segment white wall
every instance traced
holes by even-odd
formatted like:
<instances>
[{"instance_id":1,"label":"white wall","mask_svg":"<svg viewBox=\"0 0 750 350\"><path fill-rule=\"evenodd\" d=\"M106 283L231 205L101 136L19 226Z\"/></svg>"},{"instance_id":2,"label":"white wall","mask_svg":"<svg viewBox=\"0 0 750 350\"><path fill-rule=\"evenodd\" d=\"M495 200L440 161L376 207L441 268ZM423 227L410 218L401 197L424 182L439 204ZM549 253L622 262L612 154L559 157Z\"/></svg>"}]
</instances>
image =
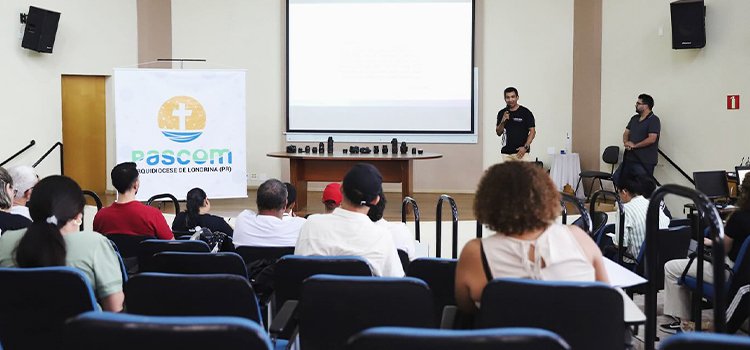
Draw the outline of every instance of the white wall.
<instances>
[{"instance_id":1,"label":"white wall","mask_svg":"<svg viewBox=\"0 0 750 350\"><path fill-rule=\"evenodd\" d=\"M183 58L206 58L208 63L186 65L185 68L232 68L247 69L247 119L246 126L248 174L255 173L277 178L281 176L282 160L266 157L267 153L282 150L284 145L282 133L285 129L284 68L284 22L283 1L255 0L225 0L218 2L198 0L180 0L172 2L173 56ZM262 178L256 181L249 181L249 185L260 185Z\"/></svg>"},{"instance_id":2,"label":"white wall","mask_svg":"<svg viewBox=\"0 0 750 350\"><path fill-rule=\"evenodd\" d=\"M608 145L620 145L623 130L630 116L634 115L634 104L639 93L646 92L655 98L654 112L661 118L662 130L659 147L689 174L701 170L733 169L743 156L750 156L750 138L746 137L750 126L747 110L750 106L748 61L750 57L750 29L745 16L750 12L750 1L706 0L706 21L707 43L703 49L675 50L671 48L670 0L604 0L603 7L602 68L602 110L601 145L602 149ZM675 183L692 186L661 158L654 175L663 183ZM727 94L740 94L743 109L731 112L726 109ZM668 202L673 212L681 213L681 204Z\"/></svg>"},{"instance_id":3,"label":"white wall","mask_svg":"<svg viewBox=\"0 0 750 350\"><path fill-rule=\"evenodd\" d=\"M573 0L539 0L533 1L485 0L483 13L476 14L484 19L484 70L479 74L482 93L480 101L483 107L483 143L485 168L497 162L500 155L500 138L495 134L496 116L498 110L504 107L503 88L514 85L519 91L519 103L527 107L533 112L536 119L537 136L532 145L532 154L549 166L551 158L547 153L547 147L553 147L558 151L565 147L565 135L571 130L572 118L573 12Z\"/></svg>"},{"instance_id":4,"label":"white wall","mask_svg":"<svg viewBox=\"0 0 750 350\"><path fill-rule=\"evenodd\" d=\"M32 5L61 13L53 54L40 54L20 47L23 27L19 21L19 12L28 13L29 1L3 0L0 4L0 74L2 80L0 87L0 104L3 108L0 124L3 131L3 145L0 151L0 161L5 159L27 144L33 138L38 143L23 155L7 165L30 164L35 161L51 146L62 139L61 110L61 74L98 75L111 75L113 67L136 64L137 50L136 10L135 1L109 1L81 0L69 1L35 0ZM41 176L60 173L58 152L56 152L39 165L38 170Z\"/></svg>"}]
</instances>

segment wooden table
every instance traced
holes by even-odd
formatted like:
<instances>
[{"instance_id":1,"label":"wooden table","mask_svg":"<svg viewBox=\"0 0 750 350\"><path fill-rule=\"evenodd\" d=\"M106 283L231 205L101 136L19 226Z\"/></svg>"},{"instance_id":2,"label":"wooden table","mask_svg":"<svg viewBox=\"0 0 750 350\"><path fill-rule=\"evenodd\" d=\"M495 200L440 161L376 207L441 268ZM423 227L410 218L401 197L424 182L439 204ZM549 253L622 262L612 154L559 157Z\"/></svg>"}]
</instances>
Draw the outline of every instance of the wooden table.
<instances>
[{"instance_id":1,"label":"wooden table","mask_svg":"<svg viewBox=\"0 0 750 350\"><path fill-rule=\"evenodd\" d=\"M297 188L297 207L299 212L307 212L307 181L334 182L341 182L346 172L358 163L369 163L378 168L383 178L383 182L394 183L402 183L402 197L413 195L413 161L441 158L442 154L425 152L421 154L344 154L341 150L331 154L293 153L277 152L266 154L270 157L290 159L290 182Z\"/></svg>"}]
</instances>

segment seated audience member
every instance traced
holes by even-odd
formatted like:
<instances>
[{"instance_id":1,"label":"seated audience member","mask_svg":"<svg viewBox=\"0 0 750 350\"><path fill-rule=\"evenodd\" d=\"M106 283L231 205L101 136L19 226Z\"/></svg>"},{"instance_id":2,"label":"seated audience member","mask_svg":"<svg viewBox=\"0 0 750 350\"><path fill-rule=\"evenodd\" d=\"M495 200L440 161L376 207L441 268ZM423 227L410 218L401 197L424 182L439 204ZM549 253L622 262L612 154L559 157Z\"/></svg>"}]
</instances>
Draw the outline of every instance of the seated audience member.
<instances>
[{"instance_id":1,"label":"seated audience member","mask_svg":"<svg viewBox=\"0 0 750 350\"><path fill-rule=\"evenodd\" d=\"M15 230L25 228L31 224L31 220L21 215L14 214L10 212L16 192L12 178L8 172L4 168L0 167L0 233L11 230Z\"/></svg>"},{"instance_id":2,"label":"seated audience member","mask_svg":"<svg viewBox=\"0 0 750 350\"><path fill-rule=\"evenodd\" d=\"M380 199L377 205L370 207L367 215L377 225L388 229L392 235L395 245L398 250L402 250L407 253L409 260L415 260L415 239L404 222L389 222L384 219L383 216L387 201L383 191L379 193Z\"/></svg>"},{"instance_id":3,"label":"seated audience member","mask_svg":"<svg viewBox=\"0 0 750 350\"><path fill-rule=\"evenodd\" d=\"M325 188L322 195L322 202L325 208L325 214L329 214L333 212L334 209L340 207L343 197L341 191L341 185L338 183L329 183Z\"/></svg>"},{"instance_id":4,"label":"seated audience member","mask_svg":"<svg viewBox=\"0 0 750 350\"><path fill-rule=\"evenodd\" d=\"M72 179L62 176L51 176L41 180L37 185L29 203L30 213L34 222L26 229L9 231L0 237L0 267L26 267L69 266L81 270L87 277L102 308L107 311L120 312L123 307L124 295L122 289L122 274L119 261L115 251L107 238L93 231L79 231L85 203L80 187Z\"/></svg>"},{"instance_id":5,"label":"seated audience member","mask_svg":"<svg viewBox=\"0 0 750 350\"><path fill-rule=\"evenodd\" d=\"M276 179L269 179L261 184L257 191L256 203L259 209L257 214L249 210L244 210L236 219L233 241L236 246L295 246L301 227L305 222L304 218L290 216L284 219L284 214L287 208L287 187L280 181Z\"/></svg>"},{"instance_id":6,"label":"seated audience member","mask_svg":"<svg viewBox=\"0 0 750 350\"><path fill-rule=\"evenodd\" d=\"M292 217L296 217L295 211L296 207L297 192L295 187L291 183L285 182L284 184L287 190L287 203L285 211L283 214L283 218Z\"/></svg>"},{"instance_id":7,"label":"seated audience member","mask_svg":"<svg viewBox=\"0 0 750 350\"><path fill-rule=\"evenodd\" d=\"M633 265L636 261L632 258L637 258L646 235L646 217L649 204L649 200L645 198L644 194L654 192L648 188L653 186L651 181L644 177L631 177L622 182L618 192L623 203L624 217L625 215L624 226L625 231L623 244L626 249L623 261L626 264ZM670 220L662 210L659 211L659 229L668 229ZM606 255L611 258L616 257L616 245L615 248L606 250L613 252ZM616 232L613 242L615 245L619 243L619 232Z\"/></svg>"},{"instance_id":8,"label":"seated audience member","mask_svg":"<svg viewBox=\"0 0 750 350\"><path fill-rule=\"evenodd\" d=\"M395 277L403 277L404 273L391 233L386 229L373 223L367 215L371 207L375 206L379 202L382 189L382 177L377 168L369 164L360 163L354 166L345 176L343 180L343 199L341 206L328 215L312 215L302 227L295 249L295 255L313 255L334 256L347 255L360 256L367 260L376 276Z\"/></svg>"},{"instance_id":9,"label":"seated audience member","mask_svg":"<svg viewBox=\"0 0 750 350\"><path fill-rule=\"evenodd\" d=\"M213 232L222 232L230 236L233 234L233 230L229 224L221 217L210 214L211 205L204 190L200 188L193 188L187 193L186 200L186 210L177 214L172 224L172 230L177 231L186 232L198 226L207 228Z\"/></svg>"},{"instance_id":10,"label":"seated audience member","mask_svg":"<svg viewBox=\"0 0 750 350\"><path fill-rule=\"evenodd\" d=\"M99 210L94 218L93 227L95 231L104 234L124 234L150 236L161 239L174 239L173 234L162 213L157 209L138 202L135 197L140 185L138 170L133 162L120 163L111 170L111 182L118 192L117 201L110 206Z\"/></svg>"},{"instance_id":11,"label":"seated audience member","mask_svg":"<svg viewBox=\"0 0 750 350\"><path fill-rule=\"evenodd\" d=\"M661 325L662 329L669 330L678 330L682 328L690 328L691 304L690 292L685 286L678 284L679 279L687 266L689 259L678 259L667 262L664 267L665 277L664 315L672 316L675 320L673 323ZM750 173L747 173L742 181L737 202L737 210L733 212L727 220L724 229L724 246L727 258L727 263L731 266L736 261L740 249L743 243L750 235ZM710 262L704 261L703 272L703 283L713 283L713 268ZM687 272L688 276L697 277L697 261L694 261ZM711 245L712 241L707 238L703 240L707 247Z\"/></svg>"},{"instance_id":12,"label":"seated audience member","mask_svg":"<svg viewBox=\"0 0 750 350\"><path fill-rule=\"evenodd\" d=\"M8 172L13 180L14 188L16 193L13 199L13 205L10 209L10 213L24 216L29 219L31 219L27 205L34 187L39 180L39 178L33 167L23 165L21 166L15 166L8 169Z\"/></svg>"},{"instance_id":13,"label":"seated audience member","mask_svg":"<svg viewBox=\"0 0 750 350\"><path fill-rule=\"evenodd\" d=\"M550 177L544 170L531 163L521 162L507 162L490 167L481 179L475 196L474 211L478 221L486 225L496 233L488 237L470 240L463 249L456 269L455 294L458 307L466 312L472 313L476 311L484 288L490 279L507 277L543 280L586 281L608 281L601 252L590 236L578 227L556 224L555 220L561 211L560 195Z\"/></svg>"}]
</instances>

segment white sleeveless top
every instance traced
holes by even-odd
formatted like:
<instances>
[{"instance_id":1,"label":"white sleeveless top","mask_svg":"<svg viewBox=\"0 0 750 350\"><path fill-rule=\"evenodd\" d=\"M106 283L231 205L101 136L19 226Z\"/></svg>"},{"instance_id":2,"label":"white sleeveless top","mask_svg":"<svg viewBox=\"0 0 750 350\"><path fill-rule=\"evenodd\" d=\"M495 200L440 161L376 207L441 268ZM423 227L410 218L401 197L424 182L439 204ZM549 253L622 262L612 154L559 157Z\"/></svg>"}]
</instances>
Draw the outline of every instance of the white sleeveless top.
<instances>
[{"instance_id":1,"label":"white sleeveless top","mask_svg":"<svg viewBox=\"0 0 750 350\"><path fill-rule=\"evenodd\" d=\"M500 234L496 234L482 239L482 244L491 273L493 278L525 278L539 280L574 281L595 281L595 271L591 262L586 258L583 250L567 226L559 224L552 224L534 241L523 240ZM535 246L534 262L528 259L531 246Z\"/></svg>"}]
</instances>

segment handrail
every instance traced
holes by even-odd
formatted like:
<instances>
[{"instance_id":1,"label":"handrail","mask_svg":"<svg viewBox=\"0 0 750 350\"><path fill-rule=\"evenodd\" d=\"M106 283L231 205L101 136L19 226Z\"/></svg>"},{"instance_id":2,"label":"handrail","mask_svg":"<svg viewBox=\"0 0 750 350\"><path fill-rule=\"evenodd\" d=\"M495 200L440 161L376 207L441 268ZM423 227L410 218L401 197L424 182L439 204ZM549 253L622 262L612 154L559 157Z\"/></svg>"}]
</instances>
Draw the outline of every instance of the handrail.
<instances>
[{"instance_id":1,"label":"handrail","mask_svg":"<svg viewBox=\"0 0 750 350\"><path fill-rule=\"evenodd\" d=\"M103 204L100 198L95 192L88 190L82 190L82 194L85 196L88 196L94 199L95 202L97 207L97 211L101 210L103 206ZM82 231L84 230L83 215L84 215L82 212L82 222L79 227L79 230Z\"/></svg>"},{"instance_id":2,"label":"handrail","mask_svg":"<svg viewBox=\"0 0 750 350\"><path fill-rule=\"evenodd\" d=\"M2 166L6 164L24 152L30 148L35 145L35 140L31 140L28 145L27 145L17 152L1 163L0 162L0 166Z\"/></svg>"},{"instance_id":3,"label":"handrail","mask_svg":"<svg viewBox=\"0 0 750 350\"><path fill-rule=\"evenodd\" d=\"M406 223L407 205L411 205L414 214L415 224L415 240L420 242L420 214L418 206L416 200L411 197L407 196L402 200L401 215L402 223Z\"/></svg>"},{"instance_id":4,"label":"handrail","mask_svg":"<svg viewBox=\"0 0 750 350\"><path fill-rule=\"evenodd\" d=\"M592 223L591 218L588 212L583 204L580 199L574 196L570 195L566 193L560 192L561 196L562 216L563 214L562 223L566 225L567 219L567 209L564 202L570 202L574 204L578 209L580 214L583 219L586 226L585 230L590 236L592 229Z\"/></svg>"},{"instance_id":5,"label":"handrail","mask_svg":"<svg viewBox=\"0 0 750 350\"><path fill-rule=\"evenodd\" d=\"M658 149L658 153L669 163L682 175L690 182L695 185L694 179L691 177L682 169L670 158L665 154L662 150Z\"/></svg>"},{"instance_id":6,"label":"handrail","mask_svg":"<svg viewBox=\"0 0 750 350\"><path fill-rule=\"evenodd\" d=\"M180 212L180 207L179 202L175 196L169 193L161 193L163 194L158 194L153 196L147 200L146 205L150 205L156 200L165 198L170 199L174 206L175 210L175 214L179 214Z\"/></svg>"},{"instance_id":7,"label":"handrail","mask_svg":"<svg viewBox=\"0 0 750 350\"><path fill-rule=\"evenodd\" d=\"M451 207L451 211L453 224L452 229L452 258L456 260L458 253L457 245L458 233L458 212L455 200L450 196L446 194L442 194L438 200L436 210L436 257L441 257L442 223L442 204L447 199Z\"/></svg>"},{"instance_id":8,"label":"handrail","mask_svg":"<svg viewBox=\"0 0 750 350\"><path fill-rule=\"evenodd\" d=\"M618 231L619 235L618 244L617 262L622 265L623 250L619 248L624 246L624 223L625 219L624 214L624 206L621 199L617 193L612 191L602 190L598 191L593 193L590 198L590 213L593 213L595 211L595 207L596 201L600 195L610 195L614 196L618 211Z\"/></svg>"},{"instance_id":9,"label":"handrail","mask_svg":"<svg viewBox=\"0 0 750 350\"><path fill-rule=\"evenodd\" d=\"M59 146L60 152L60 174L64 176L64 156L63 145L62 143L58 141L43 154L32 166L34 168L46 158L55 148Z\"/></svg>"},{"instance_id":10,"label":"handrail","mask_svg":"<svg viewBox=\"0 0 750 350\"><path fill-rule=\"evenodd\" d=\"M646 220L646 246L645 263L648 276L656 276L657 271L659 244L657 237L659 226L659 212L663 198L668 194L672 194L692 200L698 210L701 217L710 224L712 245L712 253L715 264L712 264L715 278L714 283L714 328L717 333L726 333L726 311L725 280L719 276L724 276L724 263L725 259L724 242L724 230L720 215L710 199L703 194L691 188L672 184L668 184L660 187L652 194L648 208ZM645 342L646 350L654 350L656 337L656 316L658 281L649 278L646 288L645 304L646 318ZM701 301L703 285L703 253L704 245L703 240L699 238L697 254L697 287L693 298ZM696 330L700 330L700 319L696 324ZM698 225L694 225L693 229L696 230Z\"/></svg>"}]
</instances>

